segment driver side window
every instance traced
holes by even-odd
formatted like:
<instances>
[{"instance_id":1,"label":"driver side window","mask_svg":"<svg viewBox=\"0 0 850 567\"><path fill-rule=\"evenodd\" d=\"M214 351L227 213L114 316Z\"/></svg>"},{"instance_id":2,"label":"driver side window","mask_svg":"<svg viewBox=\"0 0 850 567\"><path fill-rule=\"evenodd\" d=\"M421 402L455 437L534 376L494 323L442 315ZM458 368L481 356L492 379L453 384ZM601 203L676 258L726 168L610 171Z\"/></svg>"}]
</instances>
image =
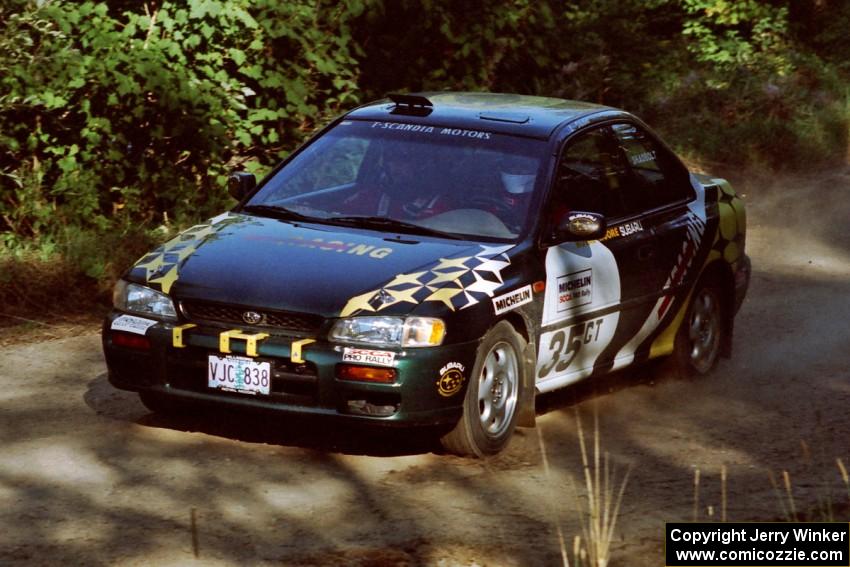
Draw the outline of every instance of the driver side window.
<instances>
[{"instance_id":1,"label":"driver side window","mask_svg":"<svg viewBox=\"0 0 850 567\"><path fill-rule=\"evenodd\" d=\"M549 208L553 222L557 223L567 211L580 211L600 213L609 218L617 218L626 214L623 198L628 172L628 166L608 126L602 126L581 134L569 142L564 149L558 164L556 183Z\"/></svg>"}]
</instances>

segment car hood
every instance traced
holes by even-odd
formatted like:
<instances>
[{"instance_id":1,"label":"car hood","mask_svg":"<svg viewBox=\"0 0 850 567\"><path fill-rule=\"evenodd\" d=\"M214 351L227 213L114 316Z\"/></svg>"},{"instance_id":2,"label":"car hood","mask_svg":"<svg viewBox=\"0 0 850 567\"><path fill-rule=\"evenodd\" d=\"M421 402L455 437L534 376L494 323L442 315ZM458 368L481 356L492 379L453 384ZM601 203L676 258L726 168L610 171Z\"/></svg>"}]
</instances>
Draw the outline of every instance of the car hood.
<instances>
[{"instance_id":1,"label":"car hood","mask_svg":"<svg viewBox=\"0 0 850 567\"><path fill-rule=\"evenodd\" d=\"M127 279L148 285L181 300L194 299L256 308L313 313L325 317L345 316L367 312L406 313L420 305L453 310L461 309L492 295L502 284L501 271L510 264L506 252L511 245L487 246L474 243L377 232L353 228L302 223L235 213L226 213L189 229L139 260L128 272Z\"/></svg>"}]
</instances>

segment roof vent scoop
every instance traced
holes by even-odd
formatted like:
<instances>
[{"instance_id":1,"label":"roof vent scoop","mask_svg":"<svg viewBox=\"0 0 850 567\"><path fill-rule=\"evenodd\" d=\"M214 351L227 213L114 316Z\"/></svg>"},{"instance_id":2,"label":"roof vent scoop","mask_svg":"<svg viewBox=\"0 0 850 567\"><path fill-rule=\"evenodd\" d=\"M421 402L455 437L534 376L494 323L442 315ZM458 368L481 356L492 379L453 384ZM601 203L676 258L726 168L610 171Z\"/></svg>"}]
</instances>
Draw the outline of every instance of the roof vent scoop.
<instances>
[{"instance_id":1,"label":"roof vent scoop","mask_svg":"<svg viewBox=\"0 0 850 567\"><path fill-rule=\"evenodd\" d=\"M483 112L479 113L479 119L507 123L524 124L530 122L530 117L526 114L521 114L509 112L489 111L491 112Z\"/></svg>"},{"instance_id":2,"label":"roof vent scoop","mask_svg":"<svg viewBox=\"0 0 850 567\"><path fill-rule=\"evenodd\" d=\"M420 95L391 93L386 96L395 104L391 114L404 114L420 116L427 116L433 111L433 103L427 97Z\"/></svg>"}]
</instances>

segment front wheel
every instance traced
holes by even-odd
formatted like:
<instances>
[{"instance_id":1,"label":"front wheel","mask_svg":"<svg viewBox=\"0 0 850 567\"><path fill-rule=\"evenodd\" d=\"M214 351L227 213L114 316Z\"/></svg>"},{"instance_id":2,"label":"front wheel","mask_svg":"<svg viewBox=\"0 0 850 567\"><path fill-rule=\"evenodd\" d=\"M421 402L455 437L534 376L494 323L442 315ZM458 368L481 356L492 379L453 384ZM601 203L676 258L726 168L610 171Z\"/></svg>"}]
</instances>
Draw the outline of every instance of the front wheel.
<instances>
[{"instance_id":1,"label":"front wheel","mask_svg":"<svg viewBox=\"0 0 850 567\"><path fill-rule=\"evenodd\" d=\"M515 428L518 412L518 405L521 399L525 368L521 354L524 350L525 341L508 322L502 321L496 325L487 333L479 346L476 359L464 400L462 417L452 431L442 437L441 442L446 450L460 455L480 457L497 453L506 446Z\"/></svg>"}]
</instances>

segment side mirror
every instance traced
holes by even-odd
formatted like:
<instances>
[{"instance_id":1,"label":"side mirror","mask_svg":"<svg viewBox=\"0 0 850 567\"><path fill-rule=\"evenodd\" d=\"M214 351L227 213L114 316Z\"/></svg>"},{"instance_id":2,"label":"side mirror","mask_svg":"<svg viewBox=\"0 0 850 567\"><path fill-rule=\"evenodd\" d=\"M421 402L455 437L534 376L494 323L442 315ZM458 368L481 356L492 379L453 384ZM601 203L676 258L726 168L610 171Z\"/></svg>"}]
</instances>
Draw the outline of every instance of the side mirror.
<instances>
[{"instance_id":1,"label":"side mirror","mask_svg":"<svg viewBox=\"0 0 850 567\"><path fill-rule=\"evenodd\" d=\"M565 241L582 241L598 239L604 237L607 226L605 216L597 213L578 211L566 213L559 222L554 235L555 240L562 242Z\"/></svg>"},{"instance_id":2,"label":"side mirror","mask_svg":"<svg viewBox=\"0 0 850 567\"><path fill-rule=\"evenodd\" d=\"M256 179L254 174L246 172L234 172L228 177L227 186L229 194L238 201L241 201L256 185Z\"/></svg>"}]
</instances>

